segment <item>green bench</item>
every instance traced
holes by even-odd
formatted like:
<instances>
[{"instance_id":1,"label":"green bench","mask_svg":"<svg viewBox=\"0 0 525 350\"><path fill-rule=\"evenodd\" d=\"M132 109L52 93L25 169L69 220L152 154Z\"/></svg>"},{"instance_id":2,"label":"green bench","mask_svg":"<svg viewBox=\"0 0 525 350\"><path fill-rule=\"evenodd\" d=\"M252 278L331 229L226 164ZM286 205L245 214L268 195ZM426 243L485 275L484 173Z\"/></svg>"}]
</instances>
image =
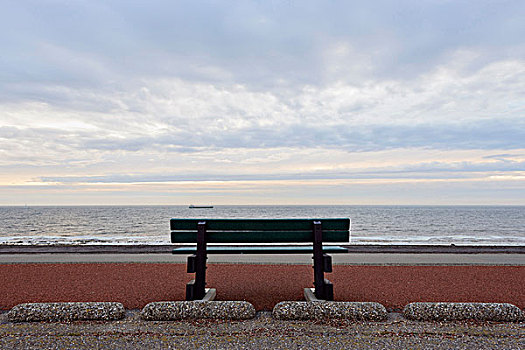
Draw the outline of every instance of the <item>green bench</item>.
<instances>
[{"instance_id":1,"label":"green bench","mask_svg":"<svg viewBox=\"0 0 525 350\"><path fill-rule=\"evenodd\" d=\"M332 272L332 263L331 256L326 253L347 253L348 249L338 246L323 246L323 242L349 242L349 218L337 219L328 219L170 219L171 243L196 243L196 246L183 246L173 249L172 254L191 254L187 260L187 273L195 273L195 279L186 284L186 300L202 300L206 293L205 288L206 284L205 279L207 254L302 254L306 253L313 254L315 297L324 300L333 300L333 286L331 282L324 278L324 272ZM307 246L287 245L252 245L256 243L311 243ZM231 245L227 246L207 245L209 243L236 244L240 243L245 244L239 246Z\"/></svg>"}]
</instances>

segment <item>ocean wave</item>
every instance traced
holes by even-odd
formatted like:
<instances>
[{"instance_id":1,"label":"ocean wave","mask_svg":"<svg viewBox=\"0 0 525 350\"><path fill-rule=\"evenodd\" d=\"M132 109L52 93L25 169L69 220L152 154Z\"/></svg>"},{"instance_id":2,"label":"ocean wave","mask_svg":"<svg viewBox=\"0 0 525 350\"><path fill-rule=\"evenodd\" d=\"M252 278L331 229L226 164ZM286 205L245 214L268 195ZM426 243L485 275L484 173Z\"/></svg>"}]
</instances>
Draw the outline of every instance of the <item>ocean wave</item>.
<instances>
[{"instance_id":1,"label":"ocean wave","mask_svg":"<svg viewBox=\"0 0 525 350\"><path fill-rule=\"evenodd\" d=\"M142 237L109 236L102 237L98 236L39 236L35 237L23 236L13 236L9 237L0 237L0 245L98 245L135 245L133 244L149 245L170 244L169 238L163 237L148 236Z\"/></svg>"}]
</instances>

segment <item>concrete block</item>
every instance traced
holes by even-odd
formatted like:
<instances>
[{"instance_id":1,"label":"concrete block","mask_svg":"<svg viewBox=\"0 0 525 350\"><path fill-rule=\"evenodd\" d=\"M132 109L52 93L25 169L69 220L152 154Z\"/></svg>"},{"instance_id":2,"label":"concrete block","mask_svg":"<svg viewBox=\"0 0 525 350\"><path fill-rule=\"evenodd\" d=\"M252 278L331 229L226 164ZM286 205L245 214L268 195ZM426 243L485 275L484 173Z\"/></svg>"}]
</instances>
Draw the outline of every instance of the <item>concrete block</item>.
<instances>
[{"instance_id":1,"label":"concrete block","mask_svg":"<svg viewBox=\"0 0 525 350\"><path fill-rule=\"evenodd\" d=\"M124 307L121 303L113 302L65 302L61 303L30 303L20 304L12 308L7 315L10 322L37 322L41 321L48 322L91 320L117 320L125 317L125 311Z\"/></svg>"},{"instance_id":2,"label":"concrete block","mask_svg":"<svg viewBox=\"0 0 525 350\"><path fill-rule=\"evenodd\" d=\"M165 301L163 302L153 302L146 305L141 312L141 317L146 320L163 321L187 319L229 319L236 320L253 318L255 315L255 308L251 303L244 301Z\"/></svg>"},{"instance_id":3,"label":"concrete block","mask_svg":"<svg viewBox=\"0 0 525 350\"><path fill-rule=\"evenodd\" d=\"M336 319L344 319L370 321L381 321L387 319L387 310L383 305L373 302L343 302L321 301L307 302L285 301L277 304L273 310L273 316L278 319L285 320L304 320L327 319L333 318Z\"/></svg>"},{"instance_id":4,"label":"concrete block","mask_svg":"<svg viewBox=\"0 0 525 350\"><path fill-rule=\"evenodd\" d=\"M424 321L446 321L465 320L469 319L485 321L510 322L516 322L524 319L523 312L517 306L506 303L463 303L441 302L414 302L405 306L403 313L405 318L413 320Z\"/></svg>"}]
</instances>

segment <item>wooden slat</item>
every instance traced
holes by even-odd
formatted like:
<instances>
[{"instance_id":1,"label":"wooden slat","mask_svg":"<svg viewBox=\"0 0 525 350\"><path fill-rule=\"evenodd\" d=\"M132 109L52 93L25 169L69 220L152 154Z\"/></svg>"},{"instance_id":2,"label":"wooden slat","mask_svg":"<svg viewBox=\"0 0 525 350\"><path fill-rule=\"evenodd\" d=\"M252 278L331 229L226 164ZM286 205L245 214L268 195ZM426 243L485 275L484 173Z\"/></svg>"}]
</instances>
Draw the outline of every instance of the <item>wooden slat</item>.
<instances>
[{"instance_id":1,"label":"wooden slat","mask_svg":"<svg viewBox=\"0 0 525 350\"><path fill-rule=\"evenodd\" d=\"M239 231L206 231L206 241L210 243L280 243L303 242L313 242L313 231L245 231L247 232ZM171 231L171 243L195 243L197 239L196 231ZM323 242L349 242L349 231L323 231Z\"/></svg>"},{"instance_id":2,"label":"wooden slat","mask_svg":"<svg viewBox=\"0 0 525 350\"><path fill-rule=\"evenodd\" d=\"M245 231L267 231L306 230L311 230L313 221L322 221L323 230L349 230L349 218L301 219L203 219L194 218L192 219L171 219L170 224L172 230L196 230L198 222L206 221L207 225L207 230L223 230L234 231L238 230Z\"/></svg>"},{"instance_id":3,"label":"wooden slat","mask_svg":"<svg viewBox=\"0 0 525 350\"><path fill-rule=\"evenodd\" d=\"M207 253L212 254L302 254L310 254L314 251L312 246L207 246ZM347 253L349 249L339 246L323 246L323 253ZM172 252L172 254L193 254L197 251L195 246L183 247L175 248Z\"/></svg>"}]
</instances>

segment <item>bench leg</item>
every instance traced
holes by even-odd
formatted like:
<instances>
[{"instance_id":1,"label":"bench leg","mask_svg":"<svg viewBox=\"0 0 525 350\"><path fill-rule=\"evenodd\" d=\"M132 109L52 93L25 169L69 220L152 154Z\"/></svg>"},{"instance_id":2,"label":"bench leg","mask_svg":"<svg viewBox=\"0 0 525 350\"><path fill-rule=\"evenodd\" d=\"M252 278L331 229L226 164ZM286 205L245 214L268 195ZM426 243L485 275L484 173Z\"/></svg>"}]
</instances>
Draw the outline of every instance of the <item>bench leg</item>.
<instances>
[{"instance_id":1,"label":"bench leg","mask_svg":"<svg viewBox=\"0 0 525 350\"><path fill-rule=\"evenodd\" d=\"M314 254L313 258L314 262L314 277L315 295L318 299L330 301L333 301L333 286L331 282L324 278L324 272L332 272L331 258L328 254L323 254L322 247L322 229L321 222L314 221L313 227L314 239L313 246Z\"/></svg>"},{"instance_id":2,"label":"bench leg","mask_svg":"<svg viewBox=\"0 0 525 350\"><path fill-rule=\"evenodd\" d=\"M188 271L194 270L195 274L195 280L190 281L186 286L186 300L201 300L206 294L205 288L206 284L205 280L206 276L206 262L207 258L205 233L206 235L206 226L205 222L198 222L197 243L197 250L195 255L188 258ZM193 265L190 269L190 264Z\"/></svg>"},{"instance_id":3,"label":"bench leg","mask_svg":"<svg viewBox=\"0 0 525 350\"><path fill-rule=\"evenodd\" d=\"M190 282L186 284L186 300L189 301L195 300L195 280L191 280Z\"/></svg>"},{"instance_id":4,"label":"bench leg","mask_svg":"<svg viewBox=\"0 0 525 350\"><path fill-rule=\"evenodd\" d=\"M324 300L331 301L335 300L334 299L333 289L333 285L328 279L324 279L323 288Z\"/></svg>"}]
</instances>

